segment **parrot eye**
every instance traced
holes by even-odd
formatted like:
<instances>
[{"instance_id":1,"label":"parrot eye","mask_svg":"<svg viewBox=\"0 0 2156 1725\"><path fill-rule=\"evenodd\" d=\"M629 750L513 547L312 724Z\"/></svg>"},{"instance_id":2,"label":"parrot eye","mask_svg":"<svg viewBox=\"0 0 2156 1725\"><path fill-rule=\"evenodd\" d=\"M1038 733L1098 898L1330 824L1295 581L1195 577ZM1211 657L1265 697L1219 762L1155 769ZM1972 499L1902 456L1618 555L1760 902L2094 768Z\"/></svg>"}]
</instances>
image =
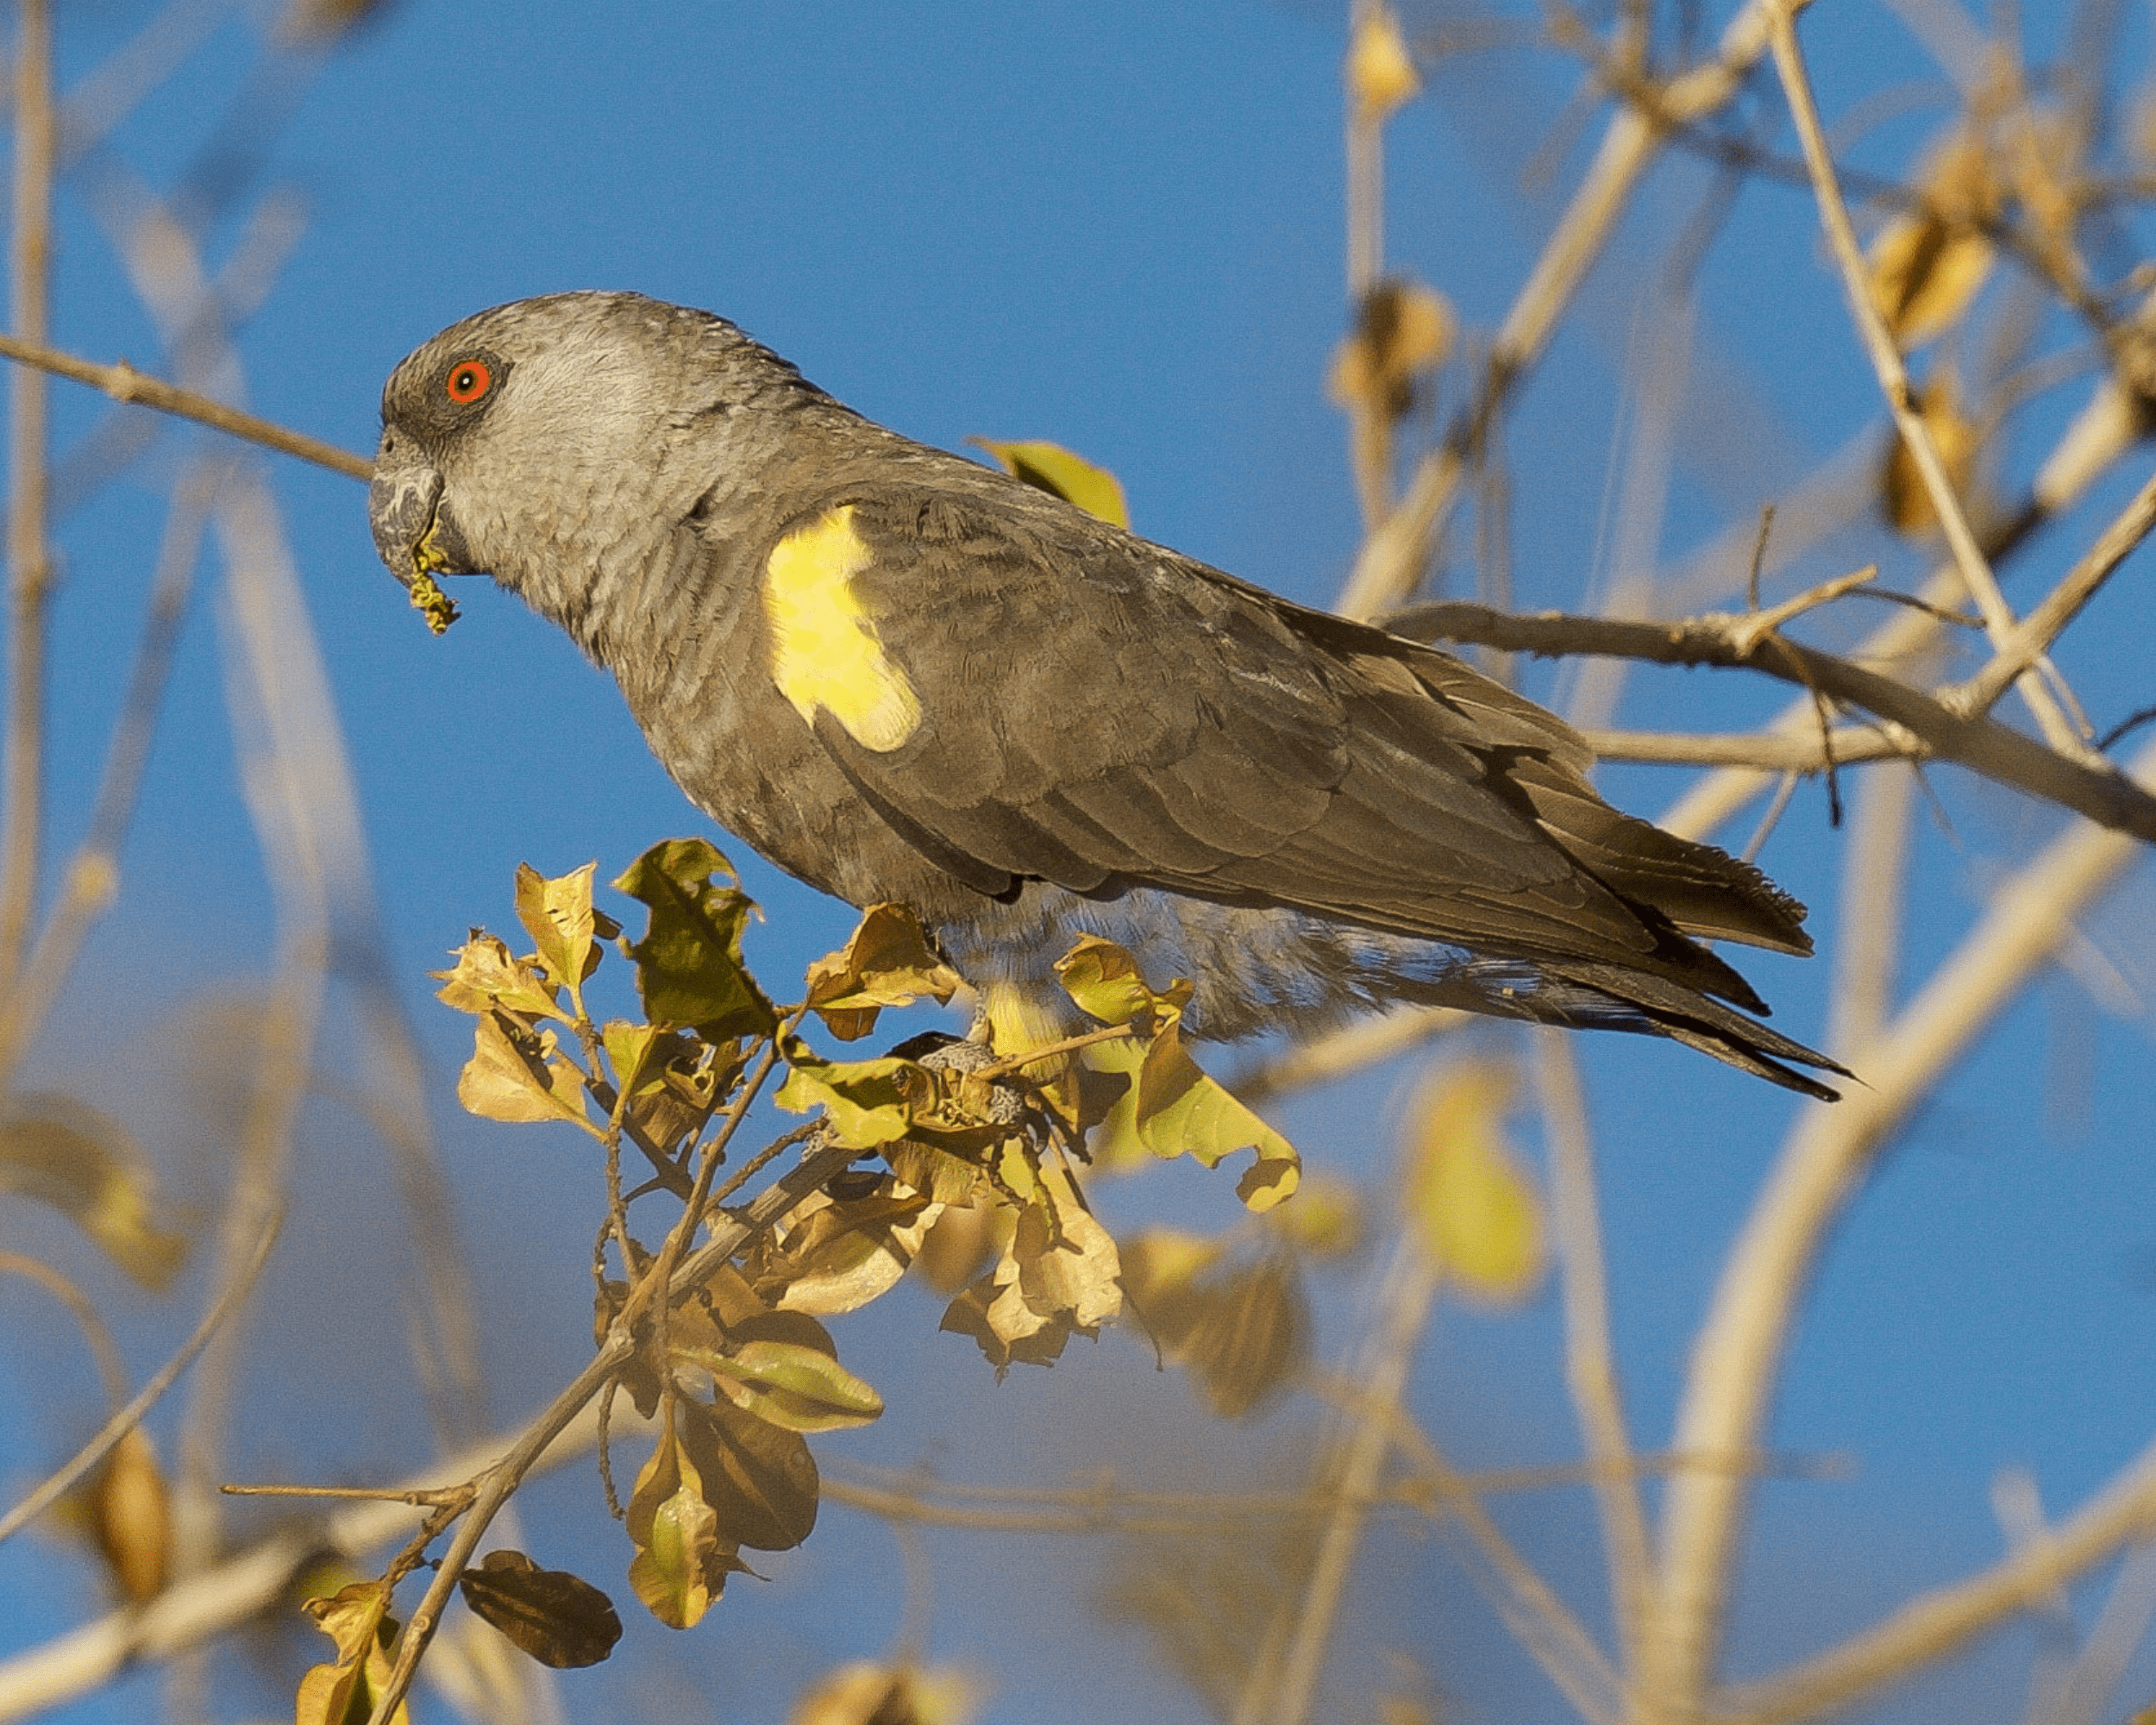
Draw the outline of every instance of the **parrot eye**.
<instances>
[{"instance_id":1,"label":"parrot eye","mask_svg":"<svg viewBox=\"0 0 2156 1725\"><path fill-rule=\"evenodd\" d=\"M485 362L476 358L456 363L447 374L445 388L450 401L461 405L467 405L479 399L487 392L492 380L490 369Z\"/></svg>"}]
</instances>

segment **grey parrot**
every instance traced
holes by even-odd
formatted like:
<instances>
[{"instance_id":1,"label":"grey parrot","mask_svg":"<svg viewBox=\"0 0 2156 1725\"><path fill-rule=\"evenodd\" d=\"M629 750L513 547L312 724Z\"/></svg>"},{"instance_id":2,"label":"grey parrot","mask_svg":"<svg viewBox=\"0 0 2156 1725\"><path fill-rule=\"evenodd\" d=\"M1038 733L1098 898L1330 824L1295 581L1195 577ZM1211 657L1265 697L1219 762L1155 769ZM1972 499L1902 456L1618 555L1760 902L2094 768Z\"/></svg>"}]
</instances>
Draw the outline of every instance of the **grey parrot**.
<instances>
[{"instance_id":1,"label":"grey parrot","mask_svg":"<svg viewBox=\"0 0 2156 1725\"><path fill-rule=\"evenodd\" d=\"M1098 932L1130 948L1152 976L1194 979L1189 1029L1214 1040L1314 1026L1399 1001L1445 1004L1524 1020L1660 1034L1813 1097L1836 1094L1796 1068L1845 1069L1750 1017L1768 1008L1705 938L1808 954L1803 907L1749 864L1616 811L1590 787L1589 747L1564 721L1443 652L1289 602L1097 518L1044 490L865 420L723 318L625 292L580 292L528 299L475 314L418 347L388 379L370 518L381 558L407 586L436 574L486 574L558 625L614 677L655 755L693 802L778 866L849 903L910 906L997 1015L1043 1036L1072 1012L1051 968L1081 932Z\"/></svg>"}]
</instances>

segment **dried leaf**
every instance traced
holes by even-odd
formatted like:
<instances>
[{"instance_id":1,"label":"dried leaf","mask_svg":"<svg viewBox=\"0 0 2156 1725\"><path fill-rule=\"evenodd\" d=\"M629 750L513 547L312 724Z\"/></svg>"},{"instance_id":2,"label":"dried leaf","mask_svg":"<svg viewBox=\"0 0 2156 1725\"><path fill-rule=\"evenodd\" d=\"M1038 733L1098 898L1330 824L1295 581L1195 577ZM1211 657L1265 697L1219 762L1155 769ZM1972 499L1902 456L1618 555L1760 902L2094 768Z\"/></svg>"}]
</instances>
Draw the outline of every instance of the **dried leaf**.
<instances>
[{"instance_id":1,"label":"dried leaf","mask_svg":"<svg viewBox=\"0 0 2156 1725\"><path fill-rule=\"evenodd\" d=\"M1277 1251L1222 1271L1223 1243L1173 1230L1149 1229L1124 1250L1124 1282L1138 1314L1167 1359L1188 1368L1198 1389L1222 1417L1240 1418L1253 1411L1286 1386L1307 1359L1310 1325L1307 1302L1293 1261Z\"/></svg>"},{"instance_id":2,"label":"dried leaf","mask_svg":"<svg viewBox=\"0 0 2156 1725\"><path fill-rule=\"evenodd\" d=\"M0 1117L0 1189L49 1205L72 1220L119 1269L140 1284L157 1292L166 1289L187 1258L187 1237L160 1228L153 1219L158 1200L148 1160L129 1133L117 1121L72 1098L47 1093L24 1093Z\"/></svg>"},{"instance_id":3,"label":"dried leaf","mask_svg":"<svg viewBox=\"0 0 2156 1725\"><path fill-rule=\"evenodd\" d=\"M1960 411L1958 381L1952 368L1942 366L1934 378L1917 391L1915 406L1929 433L1955 494L1965 498L1978 448L1976 429ZM1937 532L1938 524L1930 493L1904 439L1897 436L1891 445L1881 480L1883 506L1890 524L1907 537L1920 538Z\"/></svg>"},{"instance_id":4,"label":"dried leaf","mask_svg":"<svg viewBox=\"0 0 2156 1725\"><path fill-rule=\"evenodd\" d=\"M331 1598L309 1599L304 1608L339 1647L336 1663L311 1667L304 1676L296 1694L295 1725L366 1725L393 1666L389 1654L398 1625L386 1615L391 1591L379 1580L349 1584ZM391 1716L392 1725L410 1725L407 1706L401 1702Z\"/></svg>"},{"instance_id":5,"label":"dried leaf","mask_svg":"<svg viewBox=\"0 0 2156 1725\"><path fill-rule=\"evenodd\" d=\"M1870 257L1872 291L1896 342L1905 349L1922 345L1957 323L1982 289L1996 260L1996 246L1983 231L1952 224L1934 209L1890 222L1873 242Z\"/></svg>"},{"instance_id":6,"label":"dried leaf","mask_svg":"<svg viewBox=\"0 0 2156 1725\"><path fill-rule=\"evenodd\" d=\"M453 950L456 963L451 969L429 973L442 982L437 997L454 1009L483 1015L498 1007L530 1019L553 1018L568 1023L572 1017L556 1006L556 990L532 960L517 959L499 938L475 927L464 946Z\"/></svg>"},{"instance_id":7,"label":"dried leaf","mask_svg":"<svg viewBox=\"0 0 2156 1725\"><path fill-rule=\"evenodd\" d=\"M1240 1419L1258 1409L1288 1386L1307 1361L1311 1326L1307 1301L1292 1261L1279 1254L1269 1254L1209 1289L1201 1318L1187 1339L1180 1353L1215 1411L1224 1418Z\"/></svg>"},{"instance_id":8,"label":"dried leaf","mask_svg":"<svg viewBox=\"0 0 2156 1725\"><path fill-rule=\"evenodd\" d=\"M788 1725L966 1725L975 1713L978 1699L974 1684L954 1671L886 1665L861 1661L838 1667L805 1692L788 1716Z\"/></svg>"},{"instance_id":9,"label":"dried leaf","mask_svg":"<svg viewBox=\"0 0 2156 1725\"><path fill-rule=\"evenodd\" d=\"M1016 1259L1007 1249L996 1264L950 1303L938 1327L943 1331L973 1337L1000 1379L1012 1364L1051 1364L1062 1353L1072 1333L1069 1324L1042 1317L1025 1302L1019 1287L1019 1271Z\"/></svg>"},{"instance_id":10,"label":"dried leaf","mask_svg":"<svg viewBox=\"0 0 2156 1725\"><path fill-rule=\"evenodd\" d=\"M856 1309L883 1294L902 1276L942 1209L923 1195L886 1179L867 1197L832 1202L818 1193L816 1204L793 1212L781 1239L768 1237L755 1258L755 1285L759 1295L781 1308L825 1315Z\"/></svg>"},{"instance_id":11,"label":"dried leaf","mask_svg":"<svg viewBox=\"0 0 2156 1725\"><path fill-rule=\"evenodd\" d=\"M1420 282L1392 278L1380 282L1363 297L1353 329L1336 350L1328 378L1328 392L1337 403L1390 423L1406 417L1415 405L1418 385L1448 358L1457 338L1457 318L1448 299Z\"/></svg>"},{"instance_id":12,"label":"dried leaf","mask_svg":"<svg viewBox=\"0 0 2156 1725\"><path fill-rule=\"evenodd\" d=\"M576 988L592 973L602 957L600 917L594 910L592 894L595 862L560 877L545 878L527 863L519 863L516 876L516 906L518 918L533 939L551 981L560 988Z\"/></svg>"},{"instance_id":13,"label":"dried leaf","mask_svg":"<svg viewBox=\"0 0 2156 1725\"><path fill-rule=\"evenodd\" d=\"M798 1433L777 1427L723 1400L711 1405L685 1399L675 1404L682 1450L693 1460L718 1518L713 1526L717 1536L730 1546L770 1550L789 1549L804 1542L816 1526L821 1480L810 1449Z\"/></svg>"},{"instance_id":14,"label":"dried leaf","mask_svg":"<svg viewBox=\"0 0 2156 1725\"><path fill-rule=\"evenodd\" d=\"M882 904L869 907L844 948L813 963L807 970L807 1002L842 1040L854 1040L870 1032L881 1007L907 1006L924 995L946 1004L962 982L956 972L935 951L914 913L901 905Z\"/></svg>"},{"instance_id":15,"label":"dried leaf","mask_svg":"<svg viewBox=\"0 0 2156 1725\"><path fill-rule=\"evenodd\" d=\"M1020 1292L1028 1306L1042 1317L1068 1320L1073 1327L1089 1333L1119 1314L1122 1305L1119 1259L1112 1238L1089 1213L1075 1187L1062 1170L1051 1164L1040 1170L1041 1199L1021 1208L1010 1251L1018 1264Z\"/></svg>"},{"instance_id":16,"label":"dried leaf","mask_svg":"<svg viewBox=\"0 0 2156 1725\"><path fill-rule=\"evenodd\" d=\"M1428 1088L1418 1101L1412 1123L1406 1195L1428 1250L1452 1279L1468 1292L1487 1301L1510 1303L1525 1297L1539 1278L1543 1261L1542 1223L1537 1197L1502 1140L1501 1122L1509 1087L1501 1070L1480 1065L1462 1068Z\"/></svg>"},{"instance_id":17,"label":"dried leaf","mask_svg":"<svg viewBox=\"0 0 2156 1725\"><path fill-rule=\"evenodd\" d=\"M650 848L612 885L647 906L650 913L646 936L629 947L648 1018L656 1022L693 1026L709 1039L768 1034L776 1026L775 1013L744 967L740 950L741 932L754 905L732 883L736 877L724 856L705 840L693 838L664 841Z\"/></svg>"},{"instance_id":18,"label":"dried leaf","mask_svg":"<svg viewBox=\"0 0 2156 1725\"><path fill-rule=\"evenodd\" d=\"M582 1668L605 1660L622 1634L624 1626L605 1593L570 1572L542 1569L522 1552L504 1549L492 1552L460 1578L460 1588L467 1607L539 1663L555 1669Z\"/></svg>"},{"instance_id":19,"label":"dried leaf","mask_svg":"<svg viewBox=\"0 0 2156 1725\"><path fill-rule=\"evenodd\" d=\"M511 1123L564 1120L587 1126L580 1076L558 1055L556 1033L550 1029L533 1033L516 1033L498 1013L487 1013L476 1019L474 1052L460 1074L456 1095L467 1111L481 1117Z\"/></svg>"},{"instance_id":20,"label":"dried leaf","mask_svg":"<svg viewBox=\"0 0 2156 1725\"><path fill-rule=\"evenodd\" d=\"M1126 529L1130 524L1126 499L1119 481L1111 471L1095 465L1060 445L1048 441L997 442L973 436L967 440L987 451L1005 470L1025 482L1061 498L1099 518Z\"/></svg>"},{"instance_id":21,"label":"dried leaf","mask_svg":"<svg viewBox=\"0 0 2156 1725\"><path fill-rule=\"evenodd\" d=\"M934 1290L949 1299L980 1274L988 1255L996 1246L995 1233L1000 1216L1007 1215L1009 1210L975 1193L968 1201L940 1205L913 1261L915 1269Z\"/></svg>"}]
</instances>

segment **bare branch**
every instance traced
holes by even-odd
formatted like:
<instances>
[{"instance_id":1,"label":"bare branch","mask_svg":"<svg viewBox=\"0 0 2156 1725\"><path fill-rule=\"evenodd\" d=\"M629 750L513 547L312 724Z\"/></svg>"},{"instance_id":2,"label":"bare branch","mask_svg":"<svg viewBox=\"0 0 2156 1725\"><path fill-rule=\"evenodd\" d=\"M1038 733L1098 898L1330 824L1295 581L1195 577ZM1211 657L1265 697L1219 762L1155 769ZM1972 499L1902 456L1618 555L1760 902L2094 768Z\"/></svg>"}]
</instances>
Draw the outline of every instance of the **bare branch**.
<instances>
[{"instance_id":1,"label":"bare branch","mask_svg":"<svg viewBox=\"0 0 2156 1725\"><path fill-rule=\"evenodd\" d=\"M2082 908L2115 880L2139 852L2126 835L2077 825L2053 843L1996 894L1981 919L1905 1011L1870 1045L1838 1050L1865 1081L1833 1108L1809 1109L1801 1117L1730 1257L1694 1352L1674 1447L1683 1454L1739 1463L1758 1449L1789 1326L1826 1236L1858 1188L1877 1151L1945 1072L2070 933ZM1680 1715L1699 1710L1720 1639L1731 1565L1749 1487L1741 1467L1703 1467L1673 1476L1666 1494L1657 1634L1645 1672L1650 1694ZM2156 773L2156 747L2136 758L2137 774Z\"/></svg>"},{"instance_id":2,"label":"bare branch","mask_svg":"<svg viewBox=\"0 0 2156 1725\"><path fill-rule=\"evenodd\" d=\"M0 983L11 987L20 973L35 902L43 831L46 649L51 575L46 518L47 467L47 395L42 378L24 373L16 377L10 395L8 555L10 605L8 697L4 749L4 812L0 814ZM22 0L15 72L16 127L10 285L13 340L41 343L47 334L51 262L51 208L55 132L49 0Z\"/></svg>"},{"instance_id":3,"label":"bare branch","mask_svg":"<svg viewBox=\"0 0 2156 1725\"><path fill-rule=\"evenodd\" d=\"M372 480L373 460L142 373L122 360L110 366L82 360L39 342L0 335L0 358L89 386L121 402L145 406L184 418L362 481Z\"/></svg>"},{"instance_id":4,"label":"bare branch","mask_svg":"<svg viewBox=\"0 0 2156 1725\"><path fill-rule=\"evenodd\" d=\"M1867 710L1915 738L1902 751L1935 755L2115 829L2156 843L2156 797L2100 759L2071 759L1988 718L1964 717L1930 695L1847 660L1773 636L1771 648L1748 656L1739 649L1742 615L1712 615L1671 623L1638 623L1547 613L1521 618L1458 601L1417 605L1385 619L1389 630L1407 638L1464 641L1545 655L1601 653L1666 664L1750 668Z\"/></svg>"}]
</instances>

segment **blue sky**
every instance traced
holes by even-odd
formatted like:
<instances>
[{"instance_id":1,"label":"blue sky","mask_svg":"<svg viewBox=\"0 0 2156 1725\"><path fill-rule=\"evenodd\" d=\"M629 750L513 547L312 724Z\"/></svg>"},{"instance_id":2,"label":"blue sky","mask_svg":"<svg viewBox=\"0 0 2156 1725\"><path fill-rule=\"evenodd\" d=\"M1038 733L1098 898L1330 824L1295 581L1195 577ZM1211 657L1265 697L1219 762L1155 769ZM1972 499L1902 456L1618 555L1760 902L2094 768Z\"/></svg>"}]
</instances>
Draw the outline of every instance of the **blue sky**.
<instances>
[{"instance_id":1,"label":"blue sky","mask_svg":"<svg viewBox=\"0 0 2156 1725\"><path fill-rule=\"evenodd\" d=\"M1219 566L1313 604L1337 592L1358 541L1341 423L1323 376L1344 317L1335 8L1221 0L487 8L404 0L328 62L275 135L265 187L296 196L308 218L278 283L239 338L256 411L359 450L371 449L383 377L436 329L484 304L573 287L622 286L718 310L843 399L922 440L1051 436L1121 477L1137 527ZM1903 1133L1835 1243L1790 1358L1774 1441L1791 1457L1837 1459L1764 1490L1731 1665L1741 1672L1821 1644L2000 1549L1987 1495L1996 1470L2027 1467L2063 1514L2147 1441L2156 1401L2156 1173L2146 1151L2146 1034L2055 976L2015 1008ZM493 1413L521 1413L573 1371L586 1338L597 1173L568 1136L463 1119L450 1089L467 1023L434 1003L424 975L473 924L510 925L511 876L529 860L548 874L598 858L603 878L649 843L704 829L647 751L604 675L505 596L460 593L465 620L432 639L376 561L351 482L291 463L273 466L367 820L388 963L434 1066L435 1107L488 1337ZM211 579L184 645L128 856L126 896L31 1065L34 1081L94 1096L141 1133L183 1203L215 1195L210 1151L189 1133L203 990L259 982L272 954L271 899L235 777ZM259 1320L252 1380L284 1423L243 1436L241 1472L390 1477L425 1453L423 1415L407 1381L396 1276L404 1272L380 1154L335 1093L355 1072L350 1014L333 1012L299 1146L302 1190ZM839 1330L848 1358L883 1389L891 1413L827 1452L959 1479L1061 1484L1075 1472L1155 1470L1175 1484L1263 1485L1300 1416L1222 1430L1127 1335L998 1387L906 1293ZM1659 547L1673 559L1749 515L1879 416L1802 193L1749 191L1701 275L1698 354ZM1665 1044L1599 1038L1583 1054L1605 1176L1617 1325L1639 1441L1668 1433L1686 1346L1792 1107L1781 1095ZM1576 606L1606 576L1626 448L1628 363L1654 327L1654 243L1696 206L1705 171L1677 162L1655 181L1508 430L1520 601ZM905 1615L908 1581L888 1530L833 1509L807 1549L761 1565L692 1636L637 1623L614 1665L563 1682L569 1716L630 1718L686 1697L713 1715L782 1718L809 1670L887 1649ZM1393 259L1452 295L1471 327L1501 316L1583 158L1576 142L1524 189L1513 170L1570 89L1546 60L1470 59L1392 129ZM1103 1552L1045 1540L927 1540L927 1650L974 1665L994 1684L989 1718L1057 1721L1205 1716L1129 1633L1087 1616ZM79 835L147 581L172 443L65 526L66 584L54 620L54 856ZM1536 1722L1565 1716L1433 1541L1375 1540L1335 1668L1349 1697L1405 1652L1465 1717ZM1574 1455L1552 1301L1520 1314L1445 1312L1426 1343L1417 1410L1469 1465ZM1921 822L1910 975L1921 975L1964 928L1984 883L2057 822L1949 773ZM220 115L277 104L248 83L261 34L235 15L121 132L118 152L150 185L172 190ZM95 1414L87 1388L53 1410L47 1380L81 1381L79 1347L27 1295L4 1295L0 1474L24 1482ZM62 201L56 334L91 357L164 358L72 186ZM1284 1101L1276 1111L1312 1164L1382 1188L1412 1069ZM0 1552L0 1657L78 1620L97 1596L88 1566L33 1540ZM1808 24L1830 115L1860 91L1927 69L1883 13L1821 8ZM586 1470L536 1489L526 1517L534 1550L614 1590L624 1551ZM1720 673L1651 673L1628 683L1621 722L1732 728L1777 710L1781 693ZM728 846L768 918L750 956L775 978L830 949L851 925L844 911ZM2102 727L2149 699L2134 581L2108 595L2071 670ZM1802 790L1763 858L1832 937L1839 842ZM2020 1716L2019 1634L1887 1718ZM1594 1571L1586 1498L1576 1492L1506 1506L1518 1534L1574 1582ZM1106 1195L1119 1224L1165 1215L1223 1227L1227 1184L1174 1173ZM79 77L152 16L142 1L66 12L60 25L63 79ZM92 1269L85 1282L122 1313L130 1359L148 1370L190 1322ZM1824 965L1745 960L1801 1038L1821 1032ZM1787 579L1794 586L1881 555L1890 581L1921 561L1860 526ZM2146 975L2139 881L2089 928L2129 977ZM1676 799L1678 775L1642 767L1605 775L1605 788L1651 815ZM2039 545L2032 587L2053 579L2122 491ZM1321 1283L1324 1344L1337 1351L1362 1308L1352 1274ZM1902 159L1937 108L1887 120L1864 140L1880 161ZM65 448L103 412L96 397L55 396L56 444ZM2016 429L2015 455L2042 447L2073 401L2046 400ZM2049 1086L2085 1066L2084 1107L2055 1108ZM34 1219L10 1223L16 1242L66 1252ZM223 256L241 233L227 217L207 235Z\"/></svg>"}]
</instances>

